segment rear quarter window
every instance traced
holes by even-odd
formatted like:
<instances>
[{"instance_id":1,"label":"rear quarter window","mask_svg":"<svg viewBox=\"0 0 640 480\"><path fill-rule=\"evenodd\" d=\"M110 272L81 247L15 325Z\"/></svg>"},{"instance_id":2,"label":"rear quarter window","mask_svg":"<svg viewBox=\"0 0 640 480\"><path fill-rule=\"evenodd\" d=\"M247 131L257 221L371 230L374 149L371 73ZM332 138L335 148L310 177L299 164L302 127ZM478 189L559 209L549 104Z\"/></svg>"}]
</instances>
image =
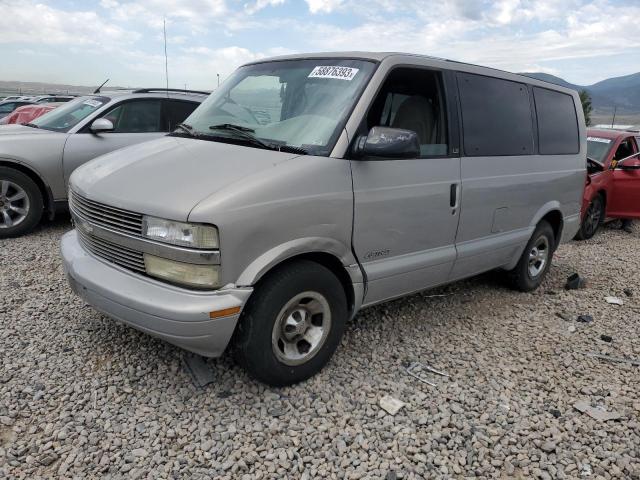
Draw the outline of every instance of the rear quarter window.
<instances>
[{"instance_id":1,"label":"rear quarter window","mask_svg":"<svg viewBox=\"0 0 640 480\"><path fill-rule=\"evenodd\" d=\"M180 100L165 100L165 105L166 121L168 124L168 131L174 130L178 124L183 123L188 116L199 106L200 103Z\"/></svg>"},{"instance_id":2,"label":"rear quarter window","mask_svg":"<svg viewBox=\"0 0 640 480\"><path fill-rule=\"evenodd\" d=\"M537 116L539 148L540 154L547 155L575 154L579 153L579 137L577 116L573 96L560 92L538 87L533 87Z\"/></svg>"},{"instance_id":3,"label":"rear quarter window","mask_svg":"<svg viewBox=\"0 0 640 480\"><path fill-rule=\"evenodd\" d=\"M524 84L502 79L473 74L457 73L462 115L464 153L468 156L508 156L533 154L534 148L533 119L528 87Z\"/></svg>"}]
</instances>

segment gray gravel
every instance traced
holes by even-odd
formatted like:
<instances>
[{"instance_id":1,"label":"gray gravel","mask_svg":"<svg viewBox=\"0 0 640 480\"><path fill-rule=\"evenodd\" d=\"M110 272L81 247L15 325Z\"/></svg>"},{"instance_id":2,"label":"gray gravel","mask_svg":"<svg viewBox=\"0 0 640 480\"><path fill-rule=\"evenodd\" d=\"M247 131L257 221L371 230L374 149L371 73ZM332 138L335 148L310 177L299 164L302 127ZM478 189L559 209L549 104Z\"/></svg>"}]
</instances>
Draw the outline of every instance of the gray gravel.
<instances>
[{"instance_id":1,"label":"gray gravel","mask_svg":"<svg viewBox=\"0 0 640 480\"><path fill-rule=\"evenodd\" d=\"M183 351L106 319L75 297L66 285L58 253L60 235L70 228L66 217L24 238L0 241L0 478L76 477L133 478L454 478L458 477L511 478L640 478L639 368L585 356L586 351L640 359L638 332L640 313L640 226L630 235L608 226L591 241L561 246L543 288L529 295L508 291L494 273L363 311L352 323L330 365L313 379L289 389L270 389L249 379L228 357L209 361L217 380L203 389L194 386L182 363ZM452 375L433 388L405 374L402 366L414 361L426 362ZM599 422L571 407L579 399L624 415L620 421ZM407 404L393 417L378 407L380 397L389 394ZM585 290L564 291L564 279L575 270L589 279ZM609 294L624 298L624 306L608 305L603 298ZM575 322L578 313L593 315L591 323ZM599 339L603 333L614 338L610 344Z\"/></svg>"}]
</instances>

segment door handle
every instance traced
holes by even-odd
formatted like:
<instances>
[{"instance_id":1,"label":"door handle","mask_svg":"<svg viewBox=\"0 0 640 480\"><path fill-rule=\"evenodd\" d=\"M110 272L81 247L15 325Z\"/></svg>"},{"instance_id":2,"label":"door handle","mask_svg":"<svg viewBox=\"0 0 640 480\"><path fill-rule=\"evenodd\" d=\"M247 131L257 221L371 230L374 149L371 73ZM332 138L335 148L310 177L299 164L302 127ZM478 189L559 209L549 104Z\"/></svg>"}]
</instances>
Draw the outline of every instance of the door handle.
<instances>
[{"instance_id":1,"label":"door handle","mask_svg":"<svg viewBox=\"0 0 640 480\"><path fill-rule=\"evenodd\" d=\"M450 187L450 206L451 208L455 208L457 204L457 184L451 184Z\"/></svg>"}]
</instances>

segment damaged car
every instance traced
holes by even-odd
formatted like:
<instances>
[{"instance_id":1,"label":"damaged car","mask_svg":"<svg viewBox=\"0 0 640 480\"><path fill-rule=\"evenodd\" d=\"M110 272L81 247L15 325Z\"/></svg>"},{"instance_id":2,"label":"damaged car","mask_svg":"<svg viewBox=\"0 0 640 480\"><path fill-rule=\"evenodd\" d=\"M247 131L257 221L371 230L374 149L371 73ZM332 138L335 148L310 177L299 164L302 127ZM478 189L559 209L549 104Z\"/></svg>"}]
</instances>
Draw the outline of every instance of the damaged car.
<instances>
[{"instance_id":1,"label":"damaged car","mask_svg":"<svg viewBox=\"0 0 640 480\"><path fill-rule=\"evenodd\" d=\"M581 209L581 225L575 239L582 240L591 238L605 221L615 219L627 220L640 218L640 132L608 129L588 129L587 144L587 153L588 171Z\"/></svg>"}]
</instances>

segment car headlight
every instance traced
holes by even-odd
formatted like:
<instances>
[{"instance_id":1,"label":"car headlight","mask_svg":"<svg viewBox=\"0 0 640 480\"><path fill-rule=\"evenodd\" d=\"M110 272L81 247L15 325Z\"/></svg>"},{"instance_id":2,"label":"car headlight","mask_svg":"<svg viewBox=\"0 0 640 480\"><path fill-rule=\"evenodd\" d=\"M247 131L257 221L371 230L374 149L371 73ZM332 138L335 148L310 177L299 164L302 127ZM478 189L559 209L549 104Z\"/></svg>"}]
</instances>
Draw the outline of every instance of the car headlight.
<instances>
[{"instance_id":1,"label":"car headlight","mask_svg":"<svg viewBox=\"0 0 640 480\"><path fill-rule=\"evenodd\" d=\"M144 258L146 273L149 275L169 282L197 288L214 288L219 286L219 265L198 265L179 262L144 253Z\"/></svg>"},{"instance_id":2,"label":"car headlight","mask_svg":"<svg viewBox=\"0 0 640 480\"><path fill-rule=\"evenodd\" d=\"M218 231L216 227L207 225L179 222L148 216L143 216L143 235L150 239L170 244L195 248L210 249L215 249L219 248Z\"/></svg>"}]
</instances>

